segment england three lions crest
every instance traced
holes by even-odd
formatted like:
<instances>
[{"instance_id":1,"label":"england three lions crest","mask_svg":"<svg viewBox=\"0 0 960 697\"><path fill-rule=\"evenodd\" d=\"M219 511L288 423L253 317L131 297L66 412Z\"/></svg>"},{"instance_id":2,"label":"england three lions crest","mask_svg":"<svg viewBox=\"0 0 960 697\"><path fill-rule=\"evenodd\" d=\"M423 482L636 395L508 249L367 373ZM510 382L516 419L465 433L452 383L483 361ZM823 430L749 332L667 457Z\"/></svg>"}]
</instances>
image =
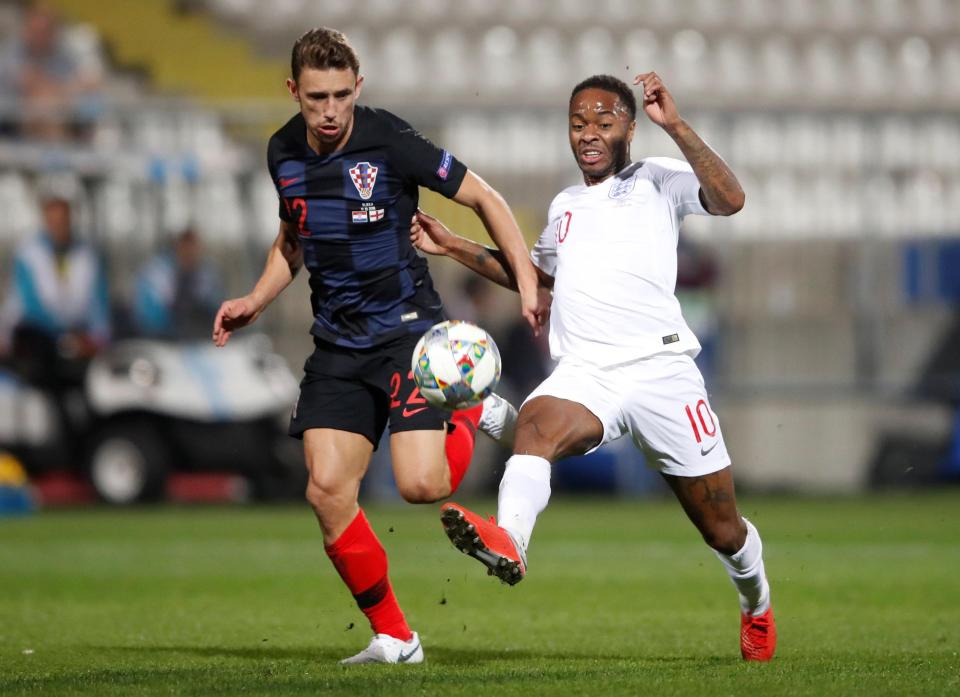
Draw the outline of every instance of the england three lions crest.
<instances>
[{"instance_id":1,"label":"england three lions crest","mask_svg":"<svg viewBox=\"0 0 960 697\"><path fill-rule=\"evenodd\" d=\"M371 198L375 184L378 171L378 167L372 165L368 162L359 162L352 168L349 171L352 181L358 192L362 200L367 200Z\"/></svg>"},{"instance_id":2,"label":"england three lions crest","mask_svg":"<svg viewBox=\"0 0 960 697\"><path fill-rule=\"evenodd\" d=\"M622 199L626 198L633 192L636 182L637 177L634 175L625 179L615 178L608 194L609 198L614 199Z\"/></svg>"}]
</instances>

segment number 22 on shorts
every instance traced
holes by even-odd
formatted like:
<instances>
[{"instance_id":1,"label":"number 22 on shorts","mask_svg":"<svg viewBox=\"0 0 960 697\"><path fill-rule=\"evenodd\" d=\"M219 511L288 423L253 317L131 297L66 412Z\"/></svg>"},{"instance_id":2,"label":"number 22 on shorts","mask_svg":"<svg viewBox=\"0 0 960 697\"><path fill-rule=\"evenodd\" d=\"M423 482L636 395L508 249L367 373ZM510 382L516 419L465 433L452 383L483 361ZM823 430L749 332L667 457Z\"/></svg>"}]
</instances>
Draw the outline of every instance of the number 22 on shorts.
<instances>
[{"instance_id":1,"label":"number 22 on shorts","mask_svg":"<svg viewBox=\"0 0 960 697\"><path fill-rule=\"evenodd\" d=\"M429 408L426 401L420 394L418 389L415 384L412 390L407 397L402 413L403 418L411 417ZM390 408L393 409L400 406L404 403L398 398L399 396L402 383L401 374L398 372L394 372L390 380L391 391L390 398L391 396ZM409 371L406 379L413 383L413 373Z\"/></svg>"}]
</instances>

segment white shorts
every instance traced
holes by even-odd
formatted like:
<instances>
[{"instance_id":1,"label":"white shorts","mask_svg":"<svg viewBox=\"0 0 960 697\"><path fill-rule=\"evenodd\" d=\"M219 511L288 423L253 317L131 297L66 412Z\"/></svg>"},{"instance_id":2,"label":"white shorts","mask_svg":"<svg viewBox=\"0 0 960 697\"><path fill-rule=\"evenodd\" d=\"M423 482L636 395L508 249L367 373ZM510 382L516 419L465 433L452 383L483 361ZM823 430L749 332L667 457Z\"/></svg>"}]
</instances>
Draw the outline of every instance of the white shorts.
<instances>
[{"instance_id":1,"label":"white shorts","mask_svg":"<svg viewBox=\"0 0 960 697\"><path fill-rule=\"evenodd\" d=\"M608 367L594 366L569 357L563 358L550 376L527 397L524 403L540 396L551 396L582 404L603 423L603 439L597 447L629 433L637 447L643 451L649 464L665 474L688 477L702 476L728 467L731 462L724 443L718 418L710 407L702 376L692 358L685 354L658 354L629 363Z\"/></svg>"}]
</instances>

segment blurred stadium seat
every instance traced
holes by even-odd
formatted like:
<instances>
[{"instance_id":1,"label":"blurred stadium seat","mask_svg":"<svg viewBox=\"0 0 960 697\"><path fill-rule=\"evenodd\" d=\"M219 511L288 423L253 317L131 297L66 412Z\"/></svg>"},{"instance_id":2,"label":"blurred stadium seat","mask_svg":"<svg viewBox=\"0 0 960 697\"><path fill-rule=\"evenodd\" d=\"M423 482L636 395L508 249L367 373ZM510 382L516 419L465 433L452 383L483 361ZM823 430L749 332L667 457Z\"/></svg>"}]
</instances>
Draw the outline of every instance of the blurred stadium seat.
<instances>
[{"instance_id":1,"label":"blurred stadium seat","mask_svg":"<svg viewBox=\"0 0 960 697\"><path fill-rule=\"evenodd\" d=\"M0 225L0 242L8 254L12 245L22 239L38 225L39 221L35 200L31 190L23 176L16 172L3 172L0 176L0 210L3 210L3 225Z\"/></svg>"}]
</instances>

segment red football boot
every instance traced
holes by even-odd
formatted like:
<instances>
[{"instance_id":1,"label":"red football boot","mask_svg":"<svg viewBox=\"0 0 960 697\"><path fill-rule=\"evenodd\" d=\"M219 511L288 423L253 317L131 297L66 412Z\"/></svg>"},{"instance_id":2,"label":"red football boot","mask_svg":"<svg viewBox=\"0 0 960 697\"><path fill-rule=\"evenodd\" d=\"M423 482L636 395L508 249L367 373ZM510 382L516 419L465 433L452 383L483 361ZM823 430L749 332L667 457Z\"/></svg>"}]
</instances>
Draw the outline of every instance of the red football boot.
<instances>
[{"instance_id":1,"label":"red football boot","mask_svg":"<svg viewBox=\"0 0 960 697\"><path fill-rule=\"evenodd\" d=\"M774 656L777 640L776 626L771 606L764 614L757 616L752 616L745 614L741 614L741 621L740 640L742 657L749 661L768 661Z\"/></svg>"},{"instance_id":2,"label":"red football boot","mask_svg":"<svg viewBox=\"0 0 960 697\"><path fill-rule=\"evenodd\" d=\"M497 576L502 582L513 585L522 580L526 571L526 561L523 551L506 530L496 525L492 518L488 521L476 514L456 504L448 503L441 506L441 520L446 533L455 547L484 564L488 569L488 574Z\"/></svg>"}]
</instances>

